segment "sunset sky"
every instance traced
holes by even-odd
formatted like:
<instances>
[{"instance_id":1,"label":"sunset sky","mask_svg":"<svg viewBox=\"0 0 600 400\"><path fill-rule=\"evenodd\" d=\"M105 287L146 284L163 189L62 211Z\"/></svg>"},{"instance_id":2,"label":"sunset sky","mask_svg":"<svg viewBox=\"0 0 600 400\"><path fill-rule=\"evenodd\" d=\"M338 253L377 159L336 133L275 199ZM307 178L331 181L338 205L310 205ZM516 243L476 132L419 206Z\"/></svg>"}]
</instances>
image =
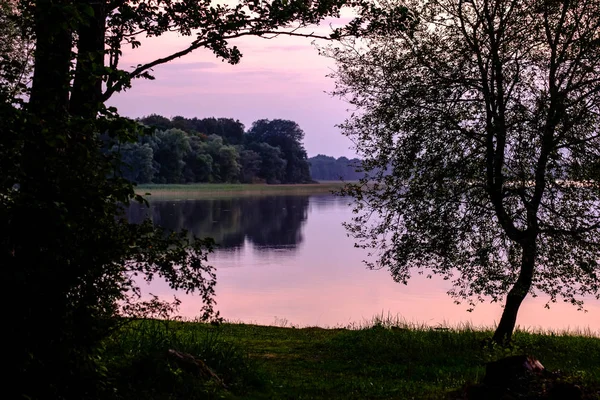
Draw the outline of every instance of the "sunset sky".
<instances>
[{"instance_id":1,"label":"sunset sky","mask_svg":"<svg viewBox=\"0 0 600 400\"><path fill-rule=\"evenodd\" d=\"M351 141L342 135L335 125L345 121L349 105L340 99L331 97L328 93L334 86L334 79L326 77L334 67L333 61L319 55L311 39L282 37L272 39L244 38L233 41L243 53L241 63L233 66L216 58L210 51L201 49L177 60L156 67L153 72L156 81L140 80L134 81L133 88L112 97L108 104L117 106L122 116L139 117L154 113L169 117L180 115L186 117L222 117L238 119L248 128L258 118L295 120L305 132L304 144L309 157L319 154L354 157ZM191 38L172 34L142 41L142 47L133 51L125 49L121 67L125 68L163 57L186 47ZM312 31L328 32L330 28L326 25Z\"/></svg>"}]
</instances>

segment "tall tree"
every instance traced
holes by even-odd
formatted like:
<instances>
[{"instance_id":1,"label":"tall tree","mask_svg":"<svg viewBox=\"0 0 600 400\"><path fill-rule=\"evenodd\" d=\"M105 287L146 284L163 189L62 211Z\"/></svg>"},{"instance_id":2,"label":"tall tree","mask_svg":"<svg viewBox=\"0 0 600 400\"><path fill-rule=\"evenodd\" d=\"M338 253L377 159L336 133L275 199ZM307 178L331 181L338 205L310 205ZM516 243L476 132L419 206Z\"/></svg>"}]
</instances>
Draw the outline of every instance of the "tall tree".
<instances>
[{"instance_id":1,"label":"tall tree","mask_svg":"<svg viewBox=\"0 0 600 400\"><path fill-rule=\"evenodd\" d=\"M150 183L154 178L156 171L154 160L153 148L147 143L142 144L138 143L126 143L121 145L114 145L111 151L118 154L122 164L120 170L123 177L129 181L135 183Z\"/></svg>"},{"instance_id":2,"label":"tall tree","mask_svg":"<svg viewBox=\"0 0 600 400\"><path fill-rule=\"evenodd\" d=\"M248 148L259 155L260 159L258 176L270 184L278 184L285 180L286 166L287 163L281 150L279 147L270 146L268 143L262 142L257 142L249 145Z\"/></svg>"},{"instance_id":3,"label":"tall tree","mask_svg":"<svg viewBox=\"0 0 600 400\"><path fill-rule=\"evenodd\" d=\"M234 183L238 182L240 172L239 155L235 147L230 145L220 147L222 148L219 151L219 161L221 180L223 182L227 182Z\"/></svg>"},{"instance_id":4,"label":"tall tree","mask_svg":"<svg viewBox=\"0 0 600 400\"><path fill-rule=\"evenodd\" d=\"M190 135L189 140L190 150L184 159L185 165L184 174L186 182L209 182L212 168L212 159L207 163L207 159L203 158L202 150L204 146L204 138L199 135Z\"/></svg>"},{"instance_id":5,"label":"tall tree","mask_svg":"<svg viewBox=\"0 0 600 400\"><path fill-rule=\"evenodd\" d=\"M285 172L282 183L306 183L311 181L306 151L303 146L302 141L304 137L304 133L296 123L292 121L279 119L271 120L262 119L254 122L246 137L247 142L263 142L269 145L280 149L283 157L286 161Z\"/></svg>"},{"instance_id":6,"label":"tall tree","mask_svg":"<svg viewBox=\"0 0 600 400\"><path fill-rule=\"evenodd\" d=\"M343 125L344 132L354 140L367 170L380 170L372 176L375 182L347 186L346 193L355 197L356 218L346 226L362 247L379 249L378 261L368 265L388 267L396 281L406 283L413 269L425 270L453 281L451 295L471 301L506 301L503 313L493 337L496 342L510 341L520 305L528 294L548 294L550 304L560 298L582 308L582 296L599 296L600 284L600 180L595 168L600 152L600 2L593 0L547 1L477 0L408 0L403 3L413 11L418 22L409 32L390 35L372 35L361 41L346 42L346 47L328 51L338 64L336 95L346 97L359 111Z\"/></svg>"},{"instance_id":7,"label":"tall tree","mask_svg":"<svg viewBox=\"0 0 600 400\"><path fill-rule=\"evenodd\" d=\"M257 179L260 171L261 163L261 159L260 154L252 150L240 150L240 181L243 183L253 183L255 179Z\"/></svg>"},{"instance_id":8,"label":"tall tree","mask_svg":"<svg viewBox=\"0 0 600 400\"><path fill-rule=\"evenodd\" d=\"M15 376L6 380L16 386L6 391L24 398L98 398L98 391L108 390L110 396L116 395L101 380L103 372L98 366L99 344L114 326L115 318L140 290L134 276L139 273L149 280L157 276L166 279L172 288L199 293L205 306L205 317L213 316L215 274L205 259L211 240L189 240L185 233L166 235L150 223L130 224L122 218L122 206L135 198L132 185L117 172L121 164L112 154L100 151L106 143L100 136L101 131L117 142L134 141L140 132L139 124L119 117L114 109L103 104L112 94L129 87L135 78L148 77L152 68L204 47L232 63L239 62L242 53L228 41L243 36L267 36L282 33L298 36L315 36L298 32L295 28L315 23L330 15L337 15L346 0L260 2L245 0L233 6L203 1L19 0L19 18L28 22L35 42L32 79L28 101L21 107L13 107L10 98L0 98L0 251L0 262L13 291L22 294L6 316L11 322L9 343L14 346L15 360L8 361ZM128 71L119 68L122 45L141 46L135 35L157 37L169 31L193 38L184 49L138 66ZM348 28L334 31L330 38L382 28L380 22L388 17L371 12L373 8L357 4L362 14L376 22L364 25L365 17L356 18ZM1 92L6 93L6 80L1 80ZM0 36L10 32L0 25Z\"/></svg>"},{"instance_id":9,"label":"tall tree","mask_svg":"<svg viewBox=\"0 0 600 400\"><path fill-rule=\"evenodd\" d=\"M184 160L191 149L188 135L180 129L173 128L166 131L159 131L155 133L154 148L154 159L158 165L157 182L162 183L184 183L184 172L185 162Z\"/></svg>"}]
</instances>

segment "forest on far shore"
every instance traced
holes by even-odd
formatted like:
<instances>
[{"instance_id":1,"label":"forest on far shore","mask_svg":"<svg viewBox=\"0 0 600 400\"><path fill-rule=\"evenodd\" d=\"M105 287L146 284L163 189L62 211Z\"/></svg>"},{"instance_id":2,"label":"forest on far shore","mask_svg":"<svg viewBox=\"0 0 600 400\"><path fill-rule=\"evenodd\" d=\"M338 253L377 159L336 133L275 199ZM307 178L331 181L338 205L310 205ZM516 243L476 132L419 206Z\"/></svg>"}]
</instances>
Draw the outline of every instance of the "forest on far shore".
<instances>
[{"instance_id":1,"label":"forest on far shore","mask_svg":"<svg viewBox=\"0 0 600 400\"><path fill-rule=\"evenodd\" d=\"M343 157L337 159L324 155L308 158L302 142L305 134L296 122L282 119L269 120L265 119L256 120L247 131L241 121L230 118L187 118L180 116L170 118L154 114L138 119L141 124L155 129L152 135L140 136L136 142L110 145L108 151L120 155L122 165L120 170L123 177L138 184L153 183L260 183L279 184L308 183L320 180L356 180L363 176L359 171L360 160Z\"/></svg>"}]
</instances>

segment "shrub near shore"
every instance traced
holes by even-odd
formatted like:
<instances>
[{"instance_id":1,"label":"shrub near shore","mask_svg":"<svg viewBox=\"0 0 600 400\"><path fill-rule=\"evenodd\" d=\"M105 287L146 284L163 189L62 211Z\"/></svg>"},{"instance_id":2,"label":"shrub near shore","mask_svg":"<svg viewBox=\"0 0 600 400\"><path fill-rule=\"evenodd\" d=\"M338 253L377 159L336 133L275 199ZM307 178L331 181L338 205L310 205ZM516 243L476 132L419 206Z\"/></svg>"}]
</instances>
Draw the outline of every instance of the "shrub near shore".
<instances>
[{"instance_id":1,"label":"shrub near shore","mask_svg":"<svg viewBox=\"0 0 600 400\"><path fill-rule=\"evenodd\" d=\"M550 370L560 370L564 381L577 383L584 388L585 398L596 398L600 385L600 339L591 332L541 333L518 331L510 348L487 345L492 331L473 329L467 326L453 329L387 323L377 320L368 326L336 329L280 327L225 323L217 325L172 321L143 320L127 324L106 343L104 357L109 375L113 376L122 398L134 398L142 392L147 399L237 398L394 399L442 399L470 384L481 381L485 373L485 363L515 354L533 354ZM170 349L192 355L212 369L222 383L214 379L200 378L163 356Z\"/></svg>"}]
</instances>

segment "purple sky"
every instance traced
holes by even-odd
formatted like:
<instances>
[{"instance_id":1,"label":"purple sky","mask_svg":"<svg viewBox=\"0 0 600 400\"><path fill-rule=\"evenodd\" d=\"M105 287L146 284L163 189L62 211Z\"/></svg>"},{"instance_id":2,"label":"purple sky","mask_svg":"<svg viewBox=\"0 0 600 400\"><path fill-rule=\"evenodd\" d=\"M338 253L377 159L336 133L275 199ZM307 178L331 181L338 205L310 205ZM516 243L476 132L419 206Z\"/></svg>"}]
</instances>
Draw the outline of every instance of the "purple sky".
<instances>
[{"instance_id":1,"label":"purple sky","mask_svg":"<svg viewBox=\"0 0 600 400\"><path fill-rule=\"evenodd\" d=\"M335 125L343 122L347 115L348 104L327 94L334 86L334 80L325 76L335 67L333 61L319 55L309 39L303 38L279 37L269 40L249 37L230 42L238 45L243 54L241 62L233 66L216 58L209 50L199 50L172 62L155 67L153 74L157 80L135 80L132 89L115 95L110 99L109 104L117 107L123 116L140 117L154 113L169 117L180 115L187 117L222 117L238 119L248 128L256 119L288 119L297 122L305 133L304 145L310 157L320 154L355 157L351 141L340 133ZM185 48L191 38L170 34L162 37L145 40L141 48L134 50L124 50L121 68L148 62ZM317 28L321 31L328 28Z\"/></svg>"}]
</instances>

